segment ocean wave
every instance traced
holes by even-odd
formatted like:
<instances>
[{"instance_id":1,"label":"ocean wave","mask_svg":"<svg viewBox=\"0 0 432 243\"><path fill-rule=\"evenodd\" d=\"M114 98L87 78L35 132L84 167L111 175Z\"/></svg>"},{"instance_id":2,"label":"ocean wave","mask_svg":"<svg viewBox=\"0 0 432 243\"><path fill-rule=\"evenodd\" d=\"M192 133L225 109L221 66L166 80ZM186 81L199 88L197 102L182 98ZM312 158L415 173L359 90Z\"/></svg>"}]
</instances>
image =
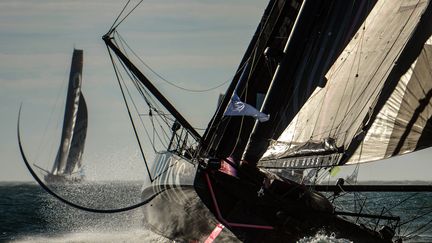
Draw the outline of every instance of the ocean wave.
<instances>
[{"instance_id":1,"label":"ocean wave","mask_svg":"<svg viewBox=\"0 0 432 243\"><path fill-rule=\"evenodd\" d=\"M39 243L55 243L59 242L76 243L81 243L90 242L95 243L116 242L165 242L169 241L169 240L151 231L147 230L130 230L132 231L113 232L105 231L78 232L52 236L41 235L23 236L11 242L22 243Z\"/></svg>"},{"instance_id":2,"label":"ocean wave","mask_svg":"<svg viewBox=\"0 0 432 243\"><path fill-rule=\"evenodd\" d=\"M334 234L328 235L321 233L319 233L312 237L305 237L296 242L299 243L351 243L353 242L346 239L337 239Z\"/></svg>"}]
</instances>

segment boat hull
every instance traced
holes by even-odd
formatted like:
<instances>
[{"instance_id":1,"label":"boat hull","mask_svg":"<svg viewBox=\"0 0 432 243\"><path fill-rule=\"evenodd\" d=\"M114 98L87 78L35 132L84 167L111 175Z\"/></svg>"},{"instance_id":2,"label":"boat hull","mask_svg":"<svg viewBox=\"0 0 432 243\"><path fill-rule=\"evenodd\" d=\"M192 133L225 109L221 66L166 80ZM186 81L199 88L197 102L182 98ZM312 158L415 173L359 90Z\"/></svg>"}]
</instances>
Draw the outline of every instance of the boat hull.
<instances>
[{"instance_id":1,"label":"boat hull","mask_svg":"<svg viewBox=\"0 0 432 243\"><path fill-rule=\"evenodd\" d=\"M350 240L356 242L392 242L391 239L384 239L379 233L336 216L333 212L333 205L321 194L295 182L282 179L270 173L266 174L266 178L272 177L270 181L261 184L234 177L218 171L199 168L195 180L195 189L203 202L221 222L228 226L238 239L244 242L295 242L305 237L312 237L318 234L333 235L337 238Z\"/></svg>"},{"instance_id":2,"label":"boat hull","mask_svg":"<svg viewBox=\"0 0 432 243\"><path fill-rule=\"evenodd\" d=\"M343 219L333 214L333 208L330 202L322 195L296 183L273 178L271 184L260 193L262 186L248 182L243 182L238 177L226 174L217 170L206 169L200 166L195 166L182 159L177 158L166 161L164 175L160 177L142 191L142 200L153 198L147 205L143 206L143 222L146 227L172 240L193 241L205 241L220 224L226 226L215 239L221 242L294 242L300 239L318 234L334 235L338 238L348 239L357 242L391 242L391 239L384 239L379 233ZM193 170L197 171L192 181L189 172ZM187 178L177 178L187 174ZM181 181L185 183L175 183Z\"/></svg>"},{"instance_id":3,"label":"boat hull","mask_svg":"<svg viewBox=\"0 0 432 243\"><path fill-rule=\"evenodd\" d=\"M48 184L67 184L80 183L82 182L84 178L82 177L77 177L61 175L55 175L50 173L44 176L44 181Z\"/></svg>"}]
</instances>

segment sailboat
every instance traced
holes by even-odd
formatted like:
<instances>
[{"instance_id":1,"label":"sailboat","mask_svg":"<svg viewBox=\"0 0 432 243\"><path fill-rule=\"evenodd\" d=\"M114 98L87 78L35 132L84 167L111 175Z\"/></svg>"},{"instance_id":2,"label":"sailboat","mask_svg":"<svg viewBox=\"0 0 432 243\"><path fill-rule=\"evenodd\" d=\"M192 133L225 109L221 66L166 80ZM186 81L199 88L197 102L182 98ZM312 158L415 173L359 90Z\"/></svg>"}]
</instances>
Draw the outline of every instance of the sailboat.
<instances>
[{"instance_id":1,"label":"sailboat","mask_svg":"<svg viewBox=\"0 0 432 243\"><path fill-rule=\"evenodd\" d=\"M432 40L432 3L427 0L404 1L384 0L270 0L233 79L219 103L217 109L203 134L198 132L138 66L140 64L161 79L131 48L118 31L118 27L136 7L129 12L124 8L108 32L102 38L108 48L120 89L148 175L142 193L144 221L147 227L171 239L193 241L294 242L305 237L321 233L358 242L400 242L404 239L397 230L405 224L399 216L384 207L378 212L366 211L364 202L354 211L343 210L335 204L337 198L350 192L431 191L431 186L409 185L346 185L342 178L333 185L322 185L319 181L340 166L381 160L432 146ZM131 87L137 90L138 101L132 93Z\"/></svg>"},{"instance_id":2,"label":"sailboat","mask_svg":"<svg viewBox=\"0 0 432 243\"><path fill-rule=\"evenodd\" d=\"M377 213L366 213L362 206L356 211L340 211L332 202L344 191L431 191L431 186L401 185L345 185L342 178L334 185L319 185L320 180L340 166L380 160L426 148L432 146L432 52L432 3L426 0L410 1L374 0L362 1L270 0L259 25L232 81L222 99L204 134L199 134L194 128L131 60L127 53L132 53L114 25L103 38L108 48L131 120L147 169L149 179L143 192L143 200L151 200L151 204L144 207L144 220L149 227L171 239L204 240L207 233L207 242L212 242L224 228L229 229L225 239L235 239L246 242L291 242L322 232L357 242L391 242L404 240L397 233L402 219L384 209ZM154 157L146 156L132 111L143 112L129 104L132 97L128 97L120 66L131 79L142 97L154 132L162 126L154 126L155 121L163 125L172 137L152 143ZM375 221L375 226L359 223L359 219ZM330 195L319 191L331 191Z\"/></svg>"},{"instance_id":3,"label":"sailboat","mask_svg":"<svg viewBox=\"0 0 432 243\"><path fill-rule=\"evenodd\" d=\"M82 82L83 54L83 50L74 49L72 59L67 93L64 116L62 132L59 149L51 171L48 171L36 165L40 169L45 172L44 179L47 184L63 183L72 183L82 181L84 177L82 163L82 158L87 130L87 108L85 100L81 90Z\"/></svg>"}]
</instances>

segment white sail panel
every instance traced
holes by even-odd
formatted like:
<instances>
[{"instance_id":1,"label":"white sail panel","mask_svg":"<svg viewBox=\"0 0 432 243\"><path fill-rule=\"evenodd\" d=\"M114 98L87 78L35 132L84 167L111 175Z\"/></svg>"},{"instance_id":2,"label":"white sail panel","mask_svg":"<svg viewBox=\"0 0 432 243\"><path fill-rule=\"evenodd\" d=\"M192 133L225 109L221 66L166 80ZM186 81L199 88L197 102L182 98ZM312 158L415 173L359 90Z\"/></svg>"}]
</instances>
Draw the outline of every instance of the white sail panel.
<instances>
[{"instance_id":1,"label":"white sail panel","mask_svg":"<svg viewBox=\"0 0 432 243\"><path fill-rule=\"evenodd\" d=\"M386 0L387 1L378 1L362 26L326 75L327 85L321 89L317 89L279 138L274 144L280 147L282 142L286 148L276 152L275 147L271 145L259 164L265 166L267 160L273 160L277 158L306 156L307 154L295 150L310 150L317 147L316 155L334 153L346 150L355 139L361 141L364 137L361 130L369 125L370 119L382 90L392 71L396 66L396 61L399 57L412 36L427 5L425 0L411 2ZM328 145L330 140L332 145L327 147L334 151L322 151Z\"/></svg>"},{"instance_id":2,"label":"white sail panel","mask_svg":"<svg viewBox=\"0 0 432 243\"><path fill-rule=\"evenodd\" d=\"M432 141L429 139L423 142L421 138L422 134L430 134L430 121L432 113L432 104L431 100L432 92L432 45L426 43L421 54L402 78L366 134L364 141L357 149L348 162L349 164L354 163L372 161L390 157L399 154L403 154L427 147L432 146Z\"/></svg>"}]
</instances>

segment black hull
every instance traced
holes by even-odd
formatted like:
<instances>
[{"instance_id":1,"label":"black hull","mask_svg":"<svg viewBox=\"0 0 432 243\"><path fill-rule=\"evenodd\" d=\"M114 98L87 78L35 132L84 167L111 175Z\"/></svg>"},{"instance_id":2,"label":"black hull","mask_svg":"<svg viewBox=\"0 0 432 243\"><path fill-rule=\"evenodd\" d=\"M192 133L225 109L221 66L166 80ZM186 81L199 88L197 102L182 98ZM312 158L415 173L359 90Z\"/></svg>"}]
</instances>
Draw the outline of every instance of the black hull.
<instances>
[{"instance_id":1,"label":"black hull","mask_svg":"<svg viewBox=\"0 0 432 243\"><path fill-rule=\"evenodd\" d=\"M143 224L145 228L172 240L178 242L204 242L219 222L200 199L192 185L177 186L167 185L161 193L161 186L147 188L143 192L143 199L157 195L147 204L142 207L143 213ZM216 238L215 242L241 242L231 231L224 229Z\"/></svg>"},{"instance_id":2,"label":"black hull","mask_svg":"<svg viewBox=\"0 0 432 243\"><path fill-rule=\"evenodd\" d=\"M333 205L320 193L310 190L303 185L279 178L272 174L266 174L274 179L262 195L257 194L261 187L258 183L242 179L214 170L210 170L200 167L190 166L187 171L195 169L196 173L193 184L178 184L174 183L182 173L176 173L177 168L182 168L182 172L186 171L178 163L170 169L166 171L166 175L145 189L142 194L143 200L151 199L150 203L143 207L143 222L145 227L170 239L189 242L195 240L202 242L207 239L218 224L222 223L225 227L216 239L216 242L294 242L305 237L312 237L318 234L334 235L338 238L348 239L355 242L392 242L391 239L385 239L377 232L350 222L337 216L333 212Z\"/></svg>"},{"instance_id":3,"label":"black hull","mask_svg":"<svg viewBox=\"0 0 432 243\"><path fill-rule=\"evenodd\" d=\"M197 192L203 202L217 217L221 221L230 228L237 238L244 242L294 242L305 237L309 237L320 233L350 240L356 242L392 242L391 239L383 239L379 233L343 219L333 214L333 206L324 196L301 185L291 181L274 179L263 194L259 195L260 186L253 182L246 182L236 177L230 176L218 171L210 171L203 169L198 169L194 184Z\"/></svg>"}]
</instances>

